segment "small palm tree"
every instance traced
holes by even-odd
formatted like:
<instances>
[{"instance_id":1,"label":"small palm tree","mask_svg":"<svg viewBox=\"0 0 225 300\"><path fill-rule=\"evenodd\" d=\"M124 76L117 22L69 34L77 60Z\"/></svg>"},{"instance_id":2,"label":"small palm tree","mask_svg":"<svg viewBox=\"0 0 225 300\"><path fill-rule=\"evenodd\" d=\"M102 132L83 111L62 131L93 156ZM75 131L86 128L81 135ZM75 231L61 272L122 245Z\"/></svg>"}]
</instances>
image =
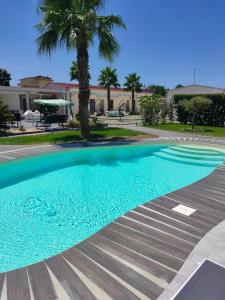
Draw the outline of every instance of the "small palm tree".
<instances>
[{"instance_id":1,"label":"small palm tree","mask_svg":"<svg viewBox=\"0 0 225 300\"><path fill-rule=\"evenodd\" d=\"M110 110L111 92L111 86L118 88L120 85L118 81L117 70L110 67L105 67L107 68L102 69L100 73L100 75L98 79L99 83L99 86L101 86L107 89L107 110Z\"/></svg>"},{"instance_id":2,"label":"small palm tree","mask_svg":"<svg viewBox=\"0 0 225 300\"><path fill-rule=\"evenodd\" d=\"M69 76L70 76L70 81L76 80L78 81L79 79L78 66L76 61L73 61L72 63L72 67L71 65Z\"/></svg>"},{"instance_id":3,"label":"small palm tree","mask_svg":"<svg viewBox=\"0 0 225 300\"><path fill-rule=\"evenodd\" d=\"M52 51L59 47L65 47L69 50L74 50L77 54L77 61L79 88L79 107L80 113L81 135L83 137L88 138L90 134L88 105L90 96L89 73L89 54L88 50L90 45L95 41L96 36L99 40L99 53L105 58L111 61L114 55L118 53L120 48L113 34L113 29L116 27L125 28L125 24L120 16L111 15L103 16L98 12L104 7L104 0L39 0L38 8L42 16L42 21L35 27L39 30L40 35L37 41L39 53L47 53L51 55Z\"/></svg>"},{"instance_id":4,"label":"small palm tree","mask_svg":"<svg viewBox=\"0 0 225 300\"><path fill-rule=\"evenodd\" d=\"M132 73L125 77L126 81L124 85L127 90L132 92L132 114L134 114L136 109L135 104L135 92L140 92L143 87L143 84L141 83L140 82L141 77L139 76L135 73Z\"/></svg>"}]
</instances>

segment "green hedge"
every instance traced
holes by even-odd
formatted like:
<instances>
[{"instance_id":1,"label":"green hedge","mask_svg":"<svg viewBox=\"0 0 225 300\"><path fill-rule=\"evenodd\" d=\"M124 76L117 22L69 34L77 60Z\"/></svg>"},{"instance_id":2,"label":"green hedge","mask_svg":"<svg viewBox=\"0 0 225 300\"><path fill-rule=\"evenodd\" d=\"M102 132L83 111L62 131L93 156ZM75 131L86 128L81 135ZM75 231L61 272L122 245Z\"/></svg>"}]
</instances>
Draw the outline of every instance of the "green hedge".
<instances>
[{"instance_id":1,"label":"green hedge","mask_svg":"<svg viewBox=\"0 0 225 300\"><path fill-rule=\"evenodd\" d=\"M189 117L187 113L179 106L179 101L186 99L188 100L196 96L200 96L205 97L211 100L212 100L212 104L208 110L203 114L197 116L196 120L197 124L202 125L214 126L218 126L220 127L224 126L225 120L225 94L207 94L201 95L203 94L194 95L192 94L184 95L179 94L181 95L174 95L173 100L176 107L178 118L178 120L182 123L186 123L189 121Z\"/></svg>"}]
</instances>

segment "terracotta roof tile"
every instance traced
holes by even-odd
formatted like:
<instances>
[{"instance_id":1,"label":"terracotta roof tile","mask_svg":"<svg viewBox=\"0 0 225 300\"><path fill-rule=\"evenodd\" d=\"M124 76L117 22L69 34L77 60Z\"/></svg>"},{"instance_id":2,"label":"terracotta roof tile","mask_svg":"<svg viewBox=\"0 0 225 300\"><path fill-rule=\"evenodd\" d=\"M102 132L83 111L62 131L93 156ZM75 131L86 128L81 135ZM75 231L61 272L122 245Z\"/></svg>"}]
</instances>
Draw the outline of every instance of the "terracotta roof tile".
<instances>
[{"instance_id":1,"label":"terracotta roof tile","mask_svg":"<svg viewBox=\"0 0 225 300\"><path fill-rule=\"evenodd\" d=\"M68 90L72 88L79 88L79 84L63 83L55 82L51 82L45 86L45 88L52 89L58 89L63 90L61 89ZM92 90L105 90L105 88L99 86L95 86L91 85L90 88ZM111 90L114 91L123 91L124 93L125 89L123 88L113 88L112 86ZM153 93L153 91L149 89L144 89L143 92Z\"/></svg>"}]
</instances>

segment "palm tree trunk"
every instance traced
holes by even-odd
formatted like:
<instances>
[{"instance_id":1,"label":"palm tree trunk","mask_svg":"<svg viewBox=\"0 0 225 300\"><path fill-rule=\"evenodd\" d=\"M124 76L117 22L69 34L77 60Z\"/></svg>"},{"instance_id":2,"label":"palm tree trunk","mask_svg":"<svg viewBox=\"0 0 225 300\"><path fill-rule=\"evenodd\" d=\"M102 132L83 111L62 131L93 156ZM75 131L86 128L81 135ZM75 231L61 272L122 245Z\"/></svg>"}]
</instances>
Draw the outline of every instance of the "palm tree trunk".
<instances>
[{"instance_id":1,"label":"palm tree trunk","mask_svg":"<svg viewBox=\"0 0 225 300\"><path fill-rule=\"evenodd\" d=\"M107 89L107 102L108 112L110 110L110 106L112 105L110 105L111 99L111 95L110 86L108 86Z\"/></svg>"},{"instance_id":2,"label":"palm tree trunk","mask_svg":"<svg viewBox=\"0 0 225 300\"><path fill-rule=\"evenodd\" d=\"M135 114L135 91L136 90L132 89L132 112L131 110L132 114Z\"/></svg>"},{"instance_id":3,"label":"palm tree trunk","mask_svg":"<svg viewBox=\"0 0 225 300\"><path fill-rule=\"evenodd\" d=\"M89 64L88 45L86 35L85 33L81 33L78 39L77 48L77 60L79 76L79 111L80 117L81 137L84 138L88 138L90 135L89 116L89 112L88 108L90 95L89 76Z\"/></svg>"}]
</instances>

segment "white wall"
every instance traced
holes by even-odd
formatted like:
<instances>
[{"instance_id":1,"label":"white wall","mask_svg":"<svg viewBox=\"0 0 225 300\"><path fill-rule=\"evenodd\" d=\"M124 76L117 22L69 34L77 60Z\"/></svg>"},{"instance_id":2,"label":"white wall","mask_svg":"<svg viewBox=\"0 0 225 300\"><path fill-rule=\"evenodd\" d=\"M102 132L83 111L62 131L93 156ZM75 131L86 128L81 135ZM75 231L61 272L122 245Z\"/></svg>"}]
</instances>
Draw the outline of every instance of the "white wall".
<instances>
[{"instance_id":1,"label":"white wall","mask_svg":"<svg viewBox=\"0 0 225 300\"><path fill-rule=\"evenodd\" d=\"M5 105L8 105L9 110L16 110L20 111L20 104L19 95L17 94L1 93L0 91L0 100L2 100Z\"/></svg>"},{"instance_id":2,"label":"white wall","mask_svg":"<svg viewBox=\"0 0 225 300\"><path fill-rule=\"evenodd\" d=\"M122 91L120 90L116 91L112 89L111 92L111 99L113 99L114 105L113 110L118 110L120 105L124 102L129 101L130 111L131 109L132 103L131 96L131 92ZM97 105L98 107L100 100L104 100L104 109L106 112L107 108L107 94L106 89L100 89L98 90L91 90L90 99L95 99L96 103L96 107ZM74 89L70 89L71 97L71 99L74 104L73 111L78 114L79 106L78 94L78 90L79 89L75 88ZM143 91L143 92L135 94L136 104L136 111L138 112L140 111L140 107L139 103L137 99L147 94L152 96L152 93L147 93Z\"/></svg>"}]
</instances>

